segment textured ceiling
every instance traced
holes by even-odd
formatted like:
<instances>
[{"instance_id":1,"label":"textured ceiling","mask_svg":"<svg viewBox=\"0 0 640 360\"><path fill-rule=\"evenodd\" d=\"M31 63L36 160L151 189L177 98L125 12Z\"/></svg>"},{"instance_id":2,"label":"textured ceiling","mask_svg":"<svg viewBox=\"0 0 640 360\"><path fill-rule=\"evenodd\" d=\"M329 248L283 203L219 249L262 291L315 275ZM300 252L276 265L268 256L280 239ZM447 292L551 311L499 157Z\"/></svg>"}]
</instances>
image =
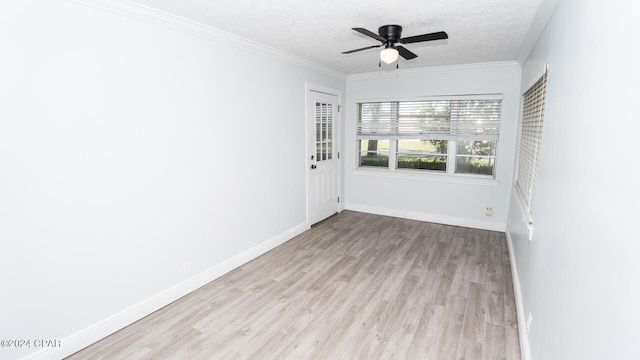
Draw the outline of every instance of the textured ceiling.
<instances>
[{"instance_id":1,"label":"textured ceiling","mask_svg":"<svg viewBox=\"0 0 640 360\"><path fill-rule=\"evenodd\" d=\"M405 47L419 56L412 60L399 59L399 67L403 69L489 62L518 60L539 7L542 0L436 0L432 1L416 0L335 0L313 1L290 0L133 0L137 3L195 21L309 60L341 73L350 74L378 71L378 48L343 56L343 51L379 44L379 42L353 31L352 27L363 27L376 33L380 25L395 24L403 26L403 37L439 31L447 31L450 39L421 43L407 44ZM395 65L383 65L383 69L393 69Z\"/></svg>"}]
</instances>

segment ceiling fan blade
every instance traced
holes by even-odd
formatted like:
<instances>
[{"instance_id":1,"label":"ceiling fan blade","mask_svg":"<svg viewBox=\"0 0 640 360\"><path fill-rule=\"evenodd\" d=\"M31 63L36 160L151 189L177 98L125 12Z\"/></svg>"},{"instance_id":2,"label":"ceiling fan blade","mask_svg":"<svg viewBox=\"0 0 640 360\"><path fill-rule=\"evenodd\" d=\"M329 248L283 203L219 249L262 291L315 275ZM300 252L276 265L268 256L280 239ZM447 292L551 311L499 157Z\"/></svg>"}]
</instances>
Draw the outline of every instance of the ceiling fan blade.
<instances>
[{"instance_id":1,"label":"ceiling fan blade","mask_svg":"<svg viewBox=\"0 0 640 360\"><path fill-rule=\"evenodd\" d=\"M362 28L353 28L351 29L361 33L362 34L370 37L380 41L382 42L386 42L386 39L377 34L370 31L366 29Z\"/></svg>"},{"instance_id":2,"label":"ceiling fan blade","mask_svg":"<svg viewBox=\"0 0 640 360\"><path fill-rule=\"evenodd\" d=\"M348 54L364 50L381 47L383 45L381 44L379 45L375 45L362 48L342 52L342 54Z\"/></svg>"},{"instance_id":3,"label":"ceiling fan blade","mask_svg":"<svg viewBox=\"0 0 640 360\"><path fill-rule=\"evenodd\" d=\"M396 50L397 49L400 56L407 60L410 60L417 57L417 55L402 46L396 46Z\"/></svg>"},{"instance_id":4,"label":"ceiling fan blade","mask_svg":"<svg viewBox=\"0 0 640 360\"><path fill-rule=\"evenodd\" d=\"M419 42L437 40L448 39L448 36L446 32L442 31L438 32L437 32L426 34L402 38L397 42L405 44Z\"/></svg>"}]
</instances>

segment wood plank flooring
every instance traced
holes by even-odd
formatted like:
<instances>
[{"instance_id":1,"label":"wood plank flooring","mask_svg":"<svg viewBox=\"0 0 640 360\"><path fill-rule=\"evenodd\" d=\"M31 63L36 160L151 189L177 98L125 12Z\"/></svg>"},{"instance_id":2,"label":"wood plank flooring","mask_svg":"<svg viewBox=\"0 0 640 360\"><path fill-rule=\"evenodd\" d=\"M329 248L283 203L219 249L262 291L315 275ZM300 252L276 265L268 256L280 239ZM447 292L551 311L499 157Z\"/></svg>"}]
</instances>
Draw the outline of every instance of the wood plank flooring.
<instances>
[{"instance_id":1,"label":"wood plank flooring","mask_svg":"<svg viewBox=\"0 0 640 360\"><path fill-rule=\"evenodd\" d=\"M502 233L345 211L314 226L308 231L177 301L68 358L73 359L413 359L520 359L520 354L513 288L505 237Z\"/></svg>"}]
</instances>

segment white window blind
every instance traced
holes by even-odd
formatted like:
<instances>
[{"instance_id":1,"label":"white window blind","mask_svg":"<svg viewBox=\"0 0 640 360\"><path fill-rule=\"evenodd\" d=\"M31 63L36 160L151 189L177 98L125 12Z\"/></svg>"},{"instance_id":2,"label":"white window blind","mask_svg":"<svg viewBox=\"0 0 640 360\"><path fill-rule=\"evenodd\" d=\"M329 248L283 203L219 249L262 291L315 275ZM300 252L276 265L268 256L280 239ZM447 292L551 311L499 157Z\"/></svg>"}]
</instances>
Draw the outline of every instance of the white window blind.
<instances>
[{"instance_id":1,"label":"white window blind","mask_svg":"<svg viewBox=\"0 0 640 360\"><path fill-rule=\"evenodd\" d=\"M360 139L399 139L406 138L430 140L498 140L501 112L501 99L465 99L463 100L433 100L390 102L371 102L358 104L357 134Z\"/></svg>"},{"instance_id":2,"label":"white window blind","mask_svg":"<svg viewBox=\"0 0 640 360\"><path fill-rule=\"evenodd\" d=\"M535 201L536 187L536 178L539 165L542 142L545 103L546 83L546 70L542 77L530 88L523 94L522 105L522 114L518 154L518 163L516 177L516 189L522 203L527 220L531 223L533 222L533 210Z\"/></svg>"}]
</instances>

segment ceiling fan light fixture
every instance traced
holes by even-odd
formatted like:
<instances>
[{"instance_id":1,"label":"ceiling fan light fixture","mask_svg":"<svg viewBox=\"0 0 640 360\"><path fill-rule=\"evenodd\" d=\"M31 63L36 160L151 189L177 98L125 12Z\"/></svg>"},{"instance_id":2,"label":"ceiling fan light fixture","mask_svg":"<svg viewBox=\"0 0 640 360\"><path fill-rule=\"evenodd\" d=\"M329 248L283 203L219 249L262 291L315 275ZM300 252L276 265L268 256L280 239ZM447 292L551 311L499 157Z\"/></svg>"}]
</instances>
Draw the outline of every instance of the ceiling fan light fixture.
<instances>
[{"instance_id":1,"label":"ceiling fan light fixture","mask_svg":"<svg viewBox=\"0 0 640 360\"><path fill-rule=\"evenodd\" d=\"M398 56L399 54L398 50L394 48L389 47L382 50L381 49L380 56L380 60L386 63L386 64L390 64L398 60Z\"/></svg>"}]
</instances>

